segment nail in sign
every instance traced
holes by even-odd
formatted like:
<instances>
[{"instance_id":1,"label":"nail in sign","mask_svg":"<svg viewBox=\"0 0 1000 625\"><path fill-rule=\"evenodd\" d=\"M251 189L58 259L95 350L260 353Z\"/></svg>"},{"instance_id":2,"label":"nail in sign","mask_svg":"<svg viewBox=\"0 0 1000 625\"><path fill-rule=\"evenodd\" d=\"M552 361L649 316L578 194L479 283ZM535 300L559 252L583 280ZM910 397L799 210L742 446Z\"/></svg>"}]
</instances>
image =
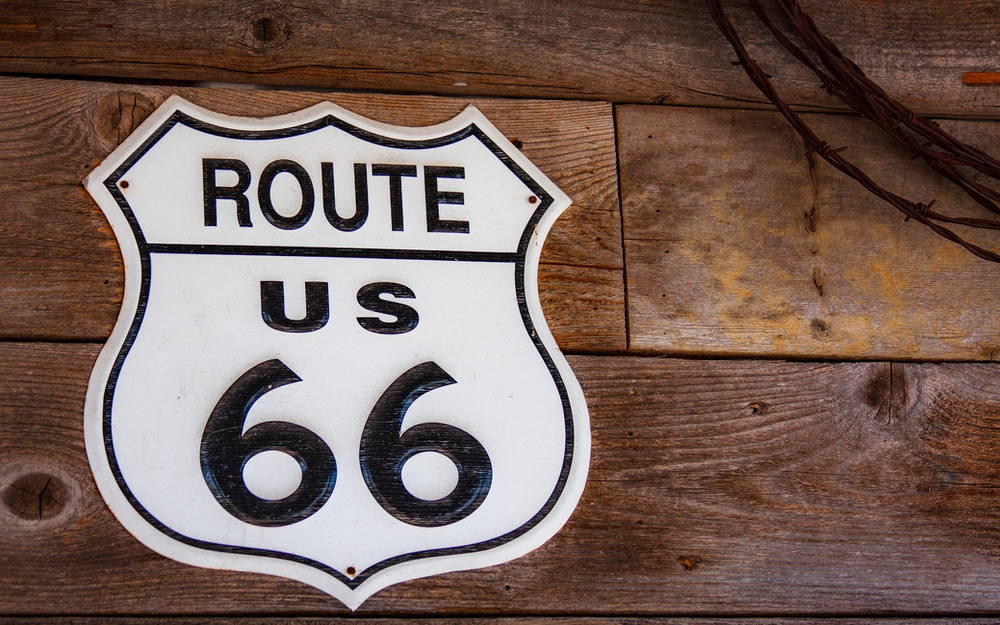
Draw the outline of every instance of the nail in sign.
<instances>
[{"instance_id":1,"label":"nail in sign","mask_svg":"<svg viewBox=\"0 0 1000 625\"><path fill-rule=\"evenodd\" d=\"M537 294L537 269L543 239L570 201L472 106L438 127L404 128L373 122L328 103L268 119L236 118L203 110L175 96L170 98L84 181L114 229L125 260L125 298L117 324L92 373L86 404L86 448L100 491L117 518L136 538L163 555L194 565L280 575L316 586L354 609L379 589L410 579L506 562L542 545L566 522L582 493L589 463L589 421L583 393L545 324Z\"/></svg>"}]
</instances>

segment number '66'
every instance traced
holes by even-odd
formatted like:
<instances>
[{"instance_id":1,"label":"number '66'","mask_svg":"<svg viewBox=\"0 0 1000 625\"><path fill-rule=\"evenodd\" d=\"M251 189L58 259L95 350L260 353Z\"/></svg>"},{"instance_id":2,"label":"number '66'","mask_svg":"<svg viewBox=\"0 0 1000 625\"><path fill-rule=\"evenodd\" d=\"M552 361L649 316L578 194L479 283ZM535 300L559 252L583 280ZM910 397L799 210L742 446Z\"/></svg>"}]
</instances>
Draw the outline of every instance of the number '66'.
<instances>
[{"instance_id":1,"label":"number '66'","mask_svg":"<svg viewBox=\"0 0 1000 625\"><path fill-rule=\"evenodd\" d=\"M294 524L317 512L329 499L337 482L337 463L329 446L315 432L286 421L265 421L242 432L250 408L266 392L302 379L277 358L253 366L228 388L214 408L203 433L200 450L201 469L207 484L219 504L236 518L253 525L274 527ZM459 521L474 512L484 500L492 484L492 464L484 447L466 431L441 423L423 423L401 432L402 421L411 404L423 394L457 382L435 362L424 362L406 371L390 384L372 408L364 427L359 450L360 467L369 491L383 508L400 521L420 527L438 527ZM303 476L295 491L283 499L266 500L249 491L242 473L249 460L264 451L280 451L296 459ZM414 454L433 451L449 458L458 470L458 484L442 499L428 500L413 496L402 483L402 467Z\"/></svg>"}]
</instances>

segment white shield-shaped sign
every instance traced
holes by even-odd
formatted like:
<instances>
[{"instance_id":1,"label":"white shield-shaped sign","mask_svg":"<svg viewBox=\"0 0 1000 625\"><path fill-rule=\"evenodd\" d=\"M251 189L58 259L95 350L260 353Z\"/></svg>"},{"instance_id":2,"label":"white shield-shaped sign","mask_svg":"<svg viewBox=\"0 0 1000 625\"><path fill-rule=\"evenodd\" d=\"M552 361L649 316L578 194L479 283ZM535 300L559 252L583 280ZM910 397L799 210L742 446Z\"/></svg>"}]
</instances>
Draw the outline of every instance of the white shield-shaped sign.
<instances>
[{"instance_id":1,"label":"white shield-shaped sign","mask_svg":"<svg viewBox=\"0 0 1000 625\"><path fill-rule=\"evenodd\" d=\"M495 564L523 555L549 539L566 522L582 493L589 461L589 424L582 392L541 317L536 278L542 241L569 200L472 106L439 127L403 128L376 123L327 103L276 119L219 116L172 96L86 180L86 186L108 217L124 253L126 284L122 313L91 377L86 408L86 444L97 484L115 516L142 542L166 556L195 565L282 575L316 586L355 609L371 594L394 583L428 575Z\"/></svg>"}]
</instances>

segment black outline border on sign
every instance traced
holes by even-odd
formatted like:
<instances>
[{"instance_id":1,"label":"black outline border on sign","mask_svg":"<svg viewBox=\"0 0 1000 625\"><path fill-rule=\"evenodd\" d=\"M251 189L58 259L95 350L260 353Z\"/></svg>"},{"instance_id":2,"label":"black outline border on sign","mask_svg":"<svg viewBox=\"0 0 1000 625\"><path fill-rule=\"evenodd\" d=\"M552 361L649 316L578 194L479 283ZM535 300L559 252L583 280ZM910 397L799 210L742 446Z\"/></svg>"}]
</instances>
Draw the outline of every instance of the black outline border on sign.
<instances>
[{"instance_id":1,"label":"black outline border on sign","mask_svg":"<svg viewBox=\"0 0 1000 625\"><path fill-rule=\"evenodd\" d=\"M274 558L311 566L335 578L353 591L377 573L392 566L413 560L479 552L499 547L525 534L547 517L565 489L573 462L575 435L572 406L561 373L533 327L525 295L525 268L527 251L537 223L555 200L484 132L474 123L448 135L426 140L407 140L385 137L358 127L331 114L300 125L270 130L235 130L207 123L176 109L105 181L104 185L114 198L129 224L137 243L140 256L141 288L135 316L108 377L103 396L103 439L110 468L122 492L135 510L151 525L165 535L184 544L209 551ZM515 285L517 301L525 329L546 365L558 390L563 408L566 436L564 461L556 486L544 506L528 521L516 529L489 540L471 544L404 554L374 564L352 578L323 563L301 556L278 551L221 544L188 537L167 527L140 504L125 482L115 456L111 428L113 398L121 368L137 336L145 313L150 285L150 253L169 253L394 258L452 261L493 262L515 262ZM177 124L218 137L246 140L264 140L300 136L331 126L372 144L399 149L423 149L449 145L474 136L497 157L540 201L522 233L516 253L338 248L152 244L148 243L129 204L117 185L126 172Z\"/></svg>"}]
</instances>

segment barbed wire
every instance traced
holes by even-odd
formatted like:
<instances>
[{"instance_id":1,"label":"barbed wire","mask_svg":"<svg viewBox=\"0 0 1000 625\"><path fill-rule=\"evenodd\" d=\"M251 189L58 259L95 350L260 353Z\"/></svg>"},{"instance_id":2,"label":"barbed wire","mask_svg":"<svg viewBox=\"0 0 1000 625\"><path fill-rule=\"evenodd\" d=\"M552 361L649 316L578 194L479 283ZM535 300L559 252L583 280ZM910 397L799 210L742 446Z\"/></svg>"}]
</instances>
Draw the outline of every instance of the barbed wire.
<instances>
[{"instance_id":1,"label":"barbed wire","mask_svg":"<svg viewBox=\"0 0 1000 625\"><path fill-rule=\"evenodd\" d=\"M791 26L795 34L815 56L818 62L779 28L759 0L748 0L753 11L781 45L818 77L824 89L841 100L856 112L872 121L936 172L953 183L978 204L994 214L1000 215L1000 192L971 178L969 173L976 171L994 180L1000 180L1000 162L978 149L960 141L945 131L935 122L924 118L890 96L821 32L810 16L803 11L797 0L770 0L771 5ZM735 50L739 63L756 86L771 102L805 141L809 148L836 168L903 213L907 218L923 224L942 237L959 244L978 257L1000 264L1000 255L968 241L943 224L951 224L989 230L1000 230L1000 220L962 217L942 213L933 209L936 199L926 203L911 201L885 189L870 178L863 170L841 155L846 148L833 148L816 134L796 111L781 98L767 74L749 54L733 24L722 7L722 0L706 0L714 21Z\"/></svg>"}]
</instances>

